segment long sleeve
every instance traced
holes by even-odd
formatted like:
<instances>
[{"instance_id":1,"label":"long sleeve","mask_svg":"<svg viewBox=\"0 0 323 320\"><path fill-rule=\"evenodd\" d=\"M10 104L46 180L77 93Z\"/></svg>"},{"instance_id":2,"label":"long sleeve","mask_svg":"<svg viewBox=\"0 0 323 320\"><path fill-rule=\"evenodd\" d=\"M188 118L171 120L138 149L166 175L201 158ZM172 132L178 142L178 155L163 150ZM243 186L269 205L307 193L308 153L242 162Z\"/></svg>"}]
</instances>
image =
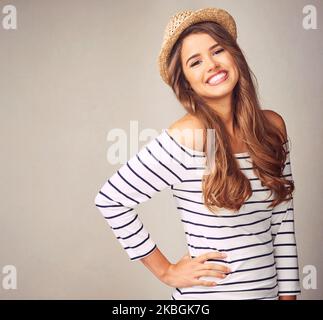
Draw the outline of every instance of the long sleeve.
<instances>
[{"instance_id":1,"label":"long sleeve","mask_svg":"<svg viewBox=\"0 0 323 320\"><path fill-rule=\"evenodd\" d=\"M280 296L285 295L296 295L300 293L300 288L299 271L297 250L295 234L294 211L293 198L280 204L274 208L271 222L274 248L274 255L276 263L276 267L278 278L278 293ZM283 175L286 179L293 180L290 157L290 141L288 140L284 145L288 153L287 154Z\"/></svg>"},{"instance_id":2,"label":"long sleeve","mask_svg":"<svg viewBox=\"0 0 323 320\"><path fill-rule=\"evenodd\" d=\"M132 261L140 259L148 255L156 248L156 244L144 226L135 210L137 205L150 199L156 193L172 185L181 181L181 175L186 168L176 156L176 149L174 149L174 143L164 131L140 149L138 153L131 158L123 165L107 180L98 193L95 198L95 204L111 228L114 234Z\"/></svg>"}]
</instances>

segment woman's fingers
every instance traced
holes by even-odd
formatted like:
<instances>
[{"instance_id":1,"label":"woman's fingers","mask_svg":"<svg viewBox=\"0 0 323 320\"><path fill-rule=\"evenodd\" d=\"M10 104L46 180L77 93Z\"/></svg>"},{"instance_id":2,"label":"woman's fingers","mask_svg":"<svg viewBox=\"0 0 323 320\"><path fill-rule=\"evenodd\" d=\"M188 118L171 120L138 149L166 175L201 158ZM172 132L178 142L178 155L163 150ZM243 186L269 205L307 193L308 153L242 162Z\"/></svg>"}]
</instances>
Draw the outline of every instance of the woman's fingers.
<instances>
[{"instance_id":1,"label":"woman's fingers","mask_svg":"<svg viewBox=\"0 0 323 320\"><path fill-rule=\"evenodd\" d=\"M195 273L195 274L197 278L199 278L205 276L210 276L218 278L223 279L227 276L226 274L221 272L209 270L201 270Z\"/></svg>"},{"instance_id":2,"label":"woman's fingers","mask_svg":"<svg viewBox=\"0 0 323 320\"><path fill-rule=\"evenodd\" d=\"M215 270L220 271L224 273L230 273L231 271L232 270L228 267L224 265L216 264L202 264L201 267L203 271L203 269L210 270Z\"/></svg>"},{"instance_id":3,"label":"woman's fingers","mask_svg":"<svg viewBox=\"0 0 323 320\"><path fill-rule=\"evenodd\" d=\"M213 287L217 285L217 283L216 282L212 282L203 280L194 280L193 283L194 286L204 286Z\"/></svg>"},{"instance_id":4,"label":"woman's fingers","mask_svg":"<svg viewBox=\"0 0 323 320\"><path fill-rule=\"evenodd\" d=\"M230 269L224 265L211 263L203 263L211 259L218 260L224 260L228 256L224 253L216 251L212 251L201 255L194 258L188 253L183 256L178 262L168 269L167 274L165 277L166 281L170 286L175 287L189 287L193 285L204 286L208 286L208 287L217 285L216 281L209 281L200 279L201 277L208 276L214 277L219 279L223 279L226 277L226 273L230 273Z\"/></svg>"},{"instance_id":5,"label":"woman's fingers","mask_svg":"<svg viewBox=\"0 0 323 320\"><path fill-rule=\"evenodd\" d=\"M203 254L195 258L195 261L203 263L208 260L211 259L223 259L227 257L228 256L224 253L220 252L209 252L205 254Z\"/></svg>"}]
</instances>

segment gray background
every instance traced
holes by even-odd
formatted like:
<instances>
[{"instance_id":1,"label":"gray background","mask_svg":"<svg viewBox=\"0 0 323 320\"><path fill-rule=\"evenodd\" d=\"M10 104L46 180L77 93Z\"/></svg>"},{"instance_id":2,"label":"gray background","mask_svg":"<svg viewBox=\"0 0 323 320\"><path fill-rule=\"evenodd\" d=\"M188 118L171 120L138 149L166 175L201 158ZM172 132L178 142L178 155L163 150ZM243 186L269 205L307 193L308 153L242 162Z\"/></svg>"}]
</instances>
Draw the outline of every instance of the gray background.
<instances>
[{"instance_id":1,"label":"gray background","mask_svg":"<svg viewBox=\"0 0 323 320\"><path fill-rule=\"evenodd\" d=\"M285 0L281 1L250 0L238 1L129 1L13 0L0 2L0 19L4 17L2 7L6 4L15 4L18 14L18 30L5 31L0 25L0 137L1 141L0 218L0 280L4 279L2 268L9 264L15 265L18 272L18 289L5 291L0 285L0 298L5 299L169 299L172 289L160 282L139 261L131 262L94 204L94 199L102 184L121 166L108 163L106 153L111 143L106 140L107 133L114 128L121 128L129 132L130 120L138 120L140 129L149 128L160 130L167 127L185 112L170 90L161 80L156 63L165 26L170 16L183 9L197 9L209 6L224 8L234 16L238 27L238 42L259 82L259 91L262 108L274 110L283 116L292 144L291 155L292 167L296 188L294 200L301 280L304 276L302 270L305 265L314 265L317 270L317 290L303 290L300 299L323 299L322 275L323 271L322 245L323 207L321 160L323 156L322 131L323 108L322 39L322 1ZM142 220L163 253L174 263L186 252L184 232L170 192L166 190L137 208ZM307 30L302 27L303 7L308 4L316 5L318 15L318 30Z\"/></svg>"}]
</instances>

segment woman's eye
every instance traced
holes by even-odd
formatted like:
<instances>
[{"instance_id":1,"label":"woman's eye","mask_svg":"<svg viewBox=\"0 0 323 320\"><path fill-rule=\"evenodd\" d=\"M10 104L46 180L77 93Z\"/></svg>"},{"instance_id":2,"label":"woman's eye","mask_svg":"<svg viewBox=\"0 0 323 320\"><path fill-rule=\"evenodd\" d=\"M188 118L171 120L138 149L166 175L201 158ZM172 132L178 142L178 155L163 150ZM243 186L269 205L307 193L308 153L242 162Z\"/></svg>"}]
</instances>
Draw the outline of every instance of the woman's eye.
<instances>
[{"instance_id":1,"label":"woman's eye","mask_svg":"<svg viewBox=\"0 0 323 320\"><path fill-rule=\"evenodd\" d=\"M217 51L214 52L217 54L221 52L225 50L223 49L224 48L220 49Z\"/></svg>"},{"instance_id":2,"label":"woman's eye","mask_svg":"<svg viewBox=\"0 0 323 320\"><path fill-rule=\"evenodd\" d=\"M199 63L199 60L191 64L191 67L195 66L197 63L198 61Z\"/></svg>"},{"instance_id":3,"label":"woman's eye","mask_svg":"<svg viewBox=\"0 0 323 320\"><path fill-rule=\"evenodd\" d=\"M213 52L216 54L218 54L222 52L223 51L224 51L223 47L222 49L220 49L216 51ZM194 65L198 65L196 64L201 60L197 60L197 61L191 64L191 67L196 66Z\"/></svg>"}]
</instances>

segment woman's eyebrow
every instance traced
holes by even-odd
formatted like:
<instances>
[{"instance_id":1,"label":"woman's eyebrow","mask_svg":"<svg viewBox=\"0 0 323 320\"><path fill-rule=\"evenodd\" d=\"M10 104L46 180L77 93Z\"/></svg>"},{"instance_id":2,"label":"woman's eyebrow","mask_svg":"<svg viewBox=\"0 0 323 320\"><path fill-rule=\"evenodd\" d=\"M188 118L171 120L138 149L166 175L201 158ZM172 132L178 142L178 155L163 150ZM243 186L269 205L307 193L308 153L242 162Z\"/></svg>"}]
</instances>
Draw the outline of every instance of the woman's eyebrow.
<instances>
[{"instance_id":1,"label":"woman's eyebrow","mask_svg":"<svg viewBox=\"0 0 323 320\"><path fill-rule=\"evenodd\" d=\"M191 59L196 57L200 55L200 53L197 53L193 55L189 58L188 59L186 62L186 66L188 62L190 59ZM208 49L211 50L217 47L218 46L220 45L217 43L213 45Z\"/></svg>"}]
</instances>

